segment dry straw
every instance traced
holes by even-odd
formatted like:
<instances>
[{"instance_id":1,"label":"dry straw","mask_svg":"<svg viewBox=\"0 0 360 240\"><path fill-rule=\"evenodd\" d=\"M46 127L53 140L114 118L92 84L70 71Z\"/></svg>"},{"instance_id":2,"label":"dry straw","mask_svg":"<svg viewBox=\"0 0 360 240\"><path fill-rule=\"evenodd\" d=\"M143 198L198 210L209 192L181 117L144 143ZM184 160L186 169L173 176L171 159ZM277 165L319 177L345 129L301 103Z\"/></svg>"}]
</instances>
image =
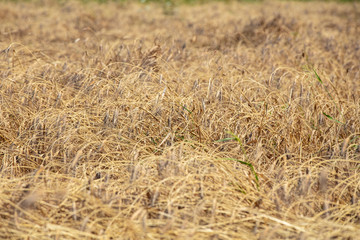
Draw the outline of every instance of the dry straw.
<instances>
[{"instance_id":1,"label":"dry straw","mask_svg":"<svg viewBox=\"0 0 360 240\"><path fill-rule=\"evenodd\" d=\"M8 239L337 239L357 239L360 233L360 177L359 172L360 150L360 88L359 5L328 3L218 3L194 6L179 5L165 15L160 5L53 3L2 3L0 7L0 160L0 237Z\"/></svg>"}]
</instances>

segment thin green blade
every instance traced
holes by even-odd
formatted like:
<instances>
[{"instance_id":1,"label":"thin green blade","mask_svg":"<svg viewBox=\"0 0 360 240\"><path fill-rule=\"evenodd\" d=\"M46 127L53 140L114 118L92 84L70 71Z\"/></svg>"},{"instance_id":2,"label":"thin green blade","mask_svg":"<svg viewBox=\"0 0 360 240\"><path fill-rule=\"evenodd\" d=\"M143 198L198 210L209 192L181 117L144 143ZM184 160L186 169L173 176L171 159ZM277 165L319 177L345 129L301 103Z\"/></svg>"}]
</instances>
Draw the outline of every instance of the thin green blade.
<instances>
[{"instance_id":1,"label":"thin green blade","mask_svg":"<svg viewBox=\"0 0 360 240\"><path fill-rule=\"evenodd\" d=\"M329 115L323 112L322 112L324 116L328 117L327 118L340 124L345 124L343 123Z\"/></svg>"},{"instance_id":2,"label":"thin green blade","mask_svg":"<svg viewBox=\"0 0 360 240\"><path fill-rule=\"evenodd\" d=\"M313 70L314 72L318 81L322 84L323 84L322 80L321 79L315 70L314 68Z\"/></svg>"}]
</instances>

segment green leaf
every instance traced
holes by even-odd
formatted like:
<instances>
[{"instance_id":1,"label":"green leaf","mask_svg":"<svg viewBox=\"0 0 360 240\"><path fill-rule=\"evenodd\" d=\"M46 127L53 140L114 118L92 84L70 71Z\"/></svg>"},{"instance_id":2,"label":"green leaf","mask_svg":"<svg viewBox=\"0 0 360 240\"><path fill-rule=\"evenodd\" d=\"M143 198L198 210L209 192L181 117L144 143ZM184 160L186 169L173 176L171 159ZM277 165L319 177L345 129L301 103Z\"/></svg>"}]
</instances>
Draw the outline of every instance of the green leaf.
<instances>
[{"instance_id":1,"label":"green leaf","mask_svg":"<svg viewBox=\"0 0 360 240\"><path fill-rule=\"evenodd\" d=\"M192 114L192 110L191 112L189 109L188 110L184 104L183 109L187 111L191 114Z\"/></svg>"},{"instance_id":2,"label":"green leaf","mask_svg":"<svg viewBox=\"0 0 360 240\"><path fill-rule=\"evenodd\" d=\"M231 139L235 140L240 143L241 146L242 144L242 143L239 137L232 132L230 131L228 131L226 132L234 137Z\"/></svg>"},{"instance_id":3,"label":"green leaf","mask_svg":"<svg viewBox=\"0 0 360 240\"><path fill-rule=\"evenodd\" d=\"M259 188L259 181L258 176L252 164L248 162L243 161L233 158L222 158L225 160L229 160L238 162L249 167L255 178L255 182L257 187L258 190Z\"/></svg>"},{"instance_id":4,"label":"green leaf","mask_svg":"<svg viewBox=\"0 0 360 240\"><path fill-rule=\"evenodd\" d=\"M345 124L341 122L329 115L323 112L322 112L324 116L328 117L327 118L340 124Z\"/></svg>"},{"instance_id":5,"label":"green leaf","mask_svg":"<svg viewBox=\"0 0 360 240\"><path fill-rule=\"evenodd\" d=\"M234 138L223 138L225 139L221 139L214 142L223 142L233 140L237 140Z\"/></svg>"},{"instance_id":6,"label":"green leaf","mask_svg":"<svg viewBox=\"0 0 360 240\"><path fill-rule=\"evenodd\" d=\"M242 150L244 155L246 156L246 151L240 138L232 132L231 131L227 131L227 133L233 136L233 140L236 140L239 144Z\"/></svg>"},{"instance_id":7,"label":"green leaf","mask_svg":"<svg viewBox=\"0 0 360 240\"><path fill-rule=\"evenodd\" d=\"M321 79L315 70L314 68L313 70L314 72L318 81L322 84L323 84L322 80Z\"/></svg>"}]
</instances>

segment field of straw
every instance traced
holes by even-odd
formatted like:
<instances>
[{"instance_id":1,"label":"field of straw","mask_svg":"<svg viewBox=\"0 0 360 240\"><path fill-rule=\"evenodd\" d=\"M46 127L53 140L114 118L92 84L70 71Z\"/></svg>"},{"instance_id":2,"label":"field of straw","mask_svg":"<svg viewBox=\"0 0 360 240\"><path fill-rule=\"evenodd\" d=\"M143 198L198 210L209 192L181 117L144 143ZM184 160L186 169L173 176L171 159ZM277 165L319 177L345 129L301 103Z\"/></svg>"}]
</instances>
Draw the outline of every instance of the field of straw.
<instances>
[{"instance_id":1,"label":"field of straw","mask_svg":"<svg viewBox=\"0 0 360 240\"><path fill-rule=\"evenodd\" d=\"M118 3L38 2L0 3L0 238L11 239L360 239L360 6L356 3L341 4L307 2L217 3L186 5Z\"/></svg>"}]
</instances>

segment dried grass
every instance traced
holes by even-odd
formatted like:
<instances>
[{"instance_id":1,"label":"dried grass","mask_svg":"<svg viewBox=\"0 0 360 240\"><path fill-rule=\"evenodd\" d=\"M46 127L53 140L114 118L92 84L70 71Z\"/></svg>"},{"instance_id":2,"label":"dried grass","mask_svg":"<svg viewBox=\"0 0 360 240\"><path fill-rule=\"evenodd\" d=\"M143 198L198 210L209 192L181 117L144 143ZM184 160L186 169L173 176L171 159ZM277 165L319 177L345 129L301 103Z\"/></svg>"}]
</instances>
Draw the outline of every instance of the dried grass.
<instances>
[{"instance_id":1,"label":"dried grass","mask_svg":"<svg viewBox=\"0 0 360 240\"><path fill-rule=\"evenodd\" d=\"M360 177L359 173L360 149L360 81L359 4L312 3L210 4L198 6L178 6L169 16L158 5L53 3L1 3L0 7L0 46L1 52L0 115L1 173L0 192L0 236L9 239L199 239L357 239L360 233Z\"/></svg>"}]
</instances>

